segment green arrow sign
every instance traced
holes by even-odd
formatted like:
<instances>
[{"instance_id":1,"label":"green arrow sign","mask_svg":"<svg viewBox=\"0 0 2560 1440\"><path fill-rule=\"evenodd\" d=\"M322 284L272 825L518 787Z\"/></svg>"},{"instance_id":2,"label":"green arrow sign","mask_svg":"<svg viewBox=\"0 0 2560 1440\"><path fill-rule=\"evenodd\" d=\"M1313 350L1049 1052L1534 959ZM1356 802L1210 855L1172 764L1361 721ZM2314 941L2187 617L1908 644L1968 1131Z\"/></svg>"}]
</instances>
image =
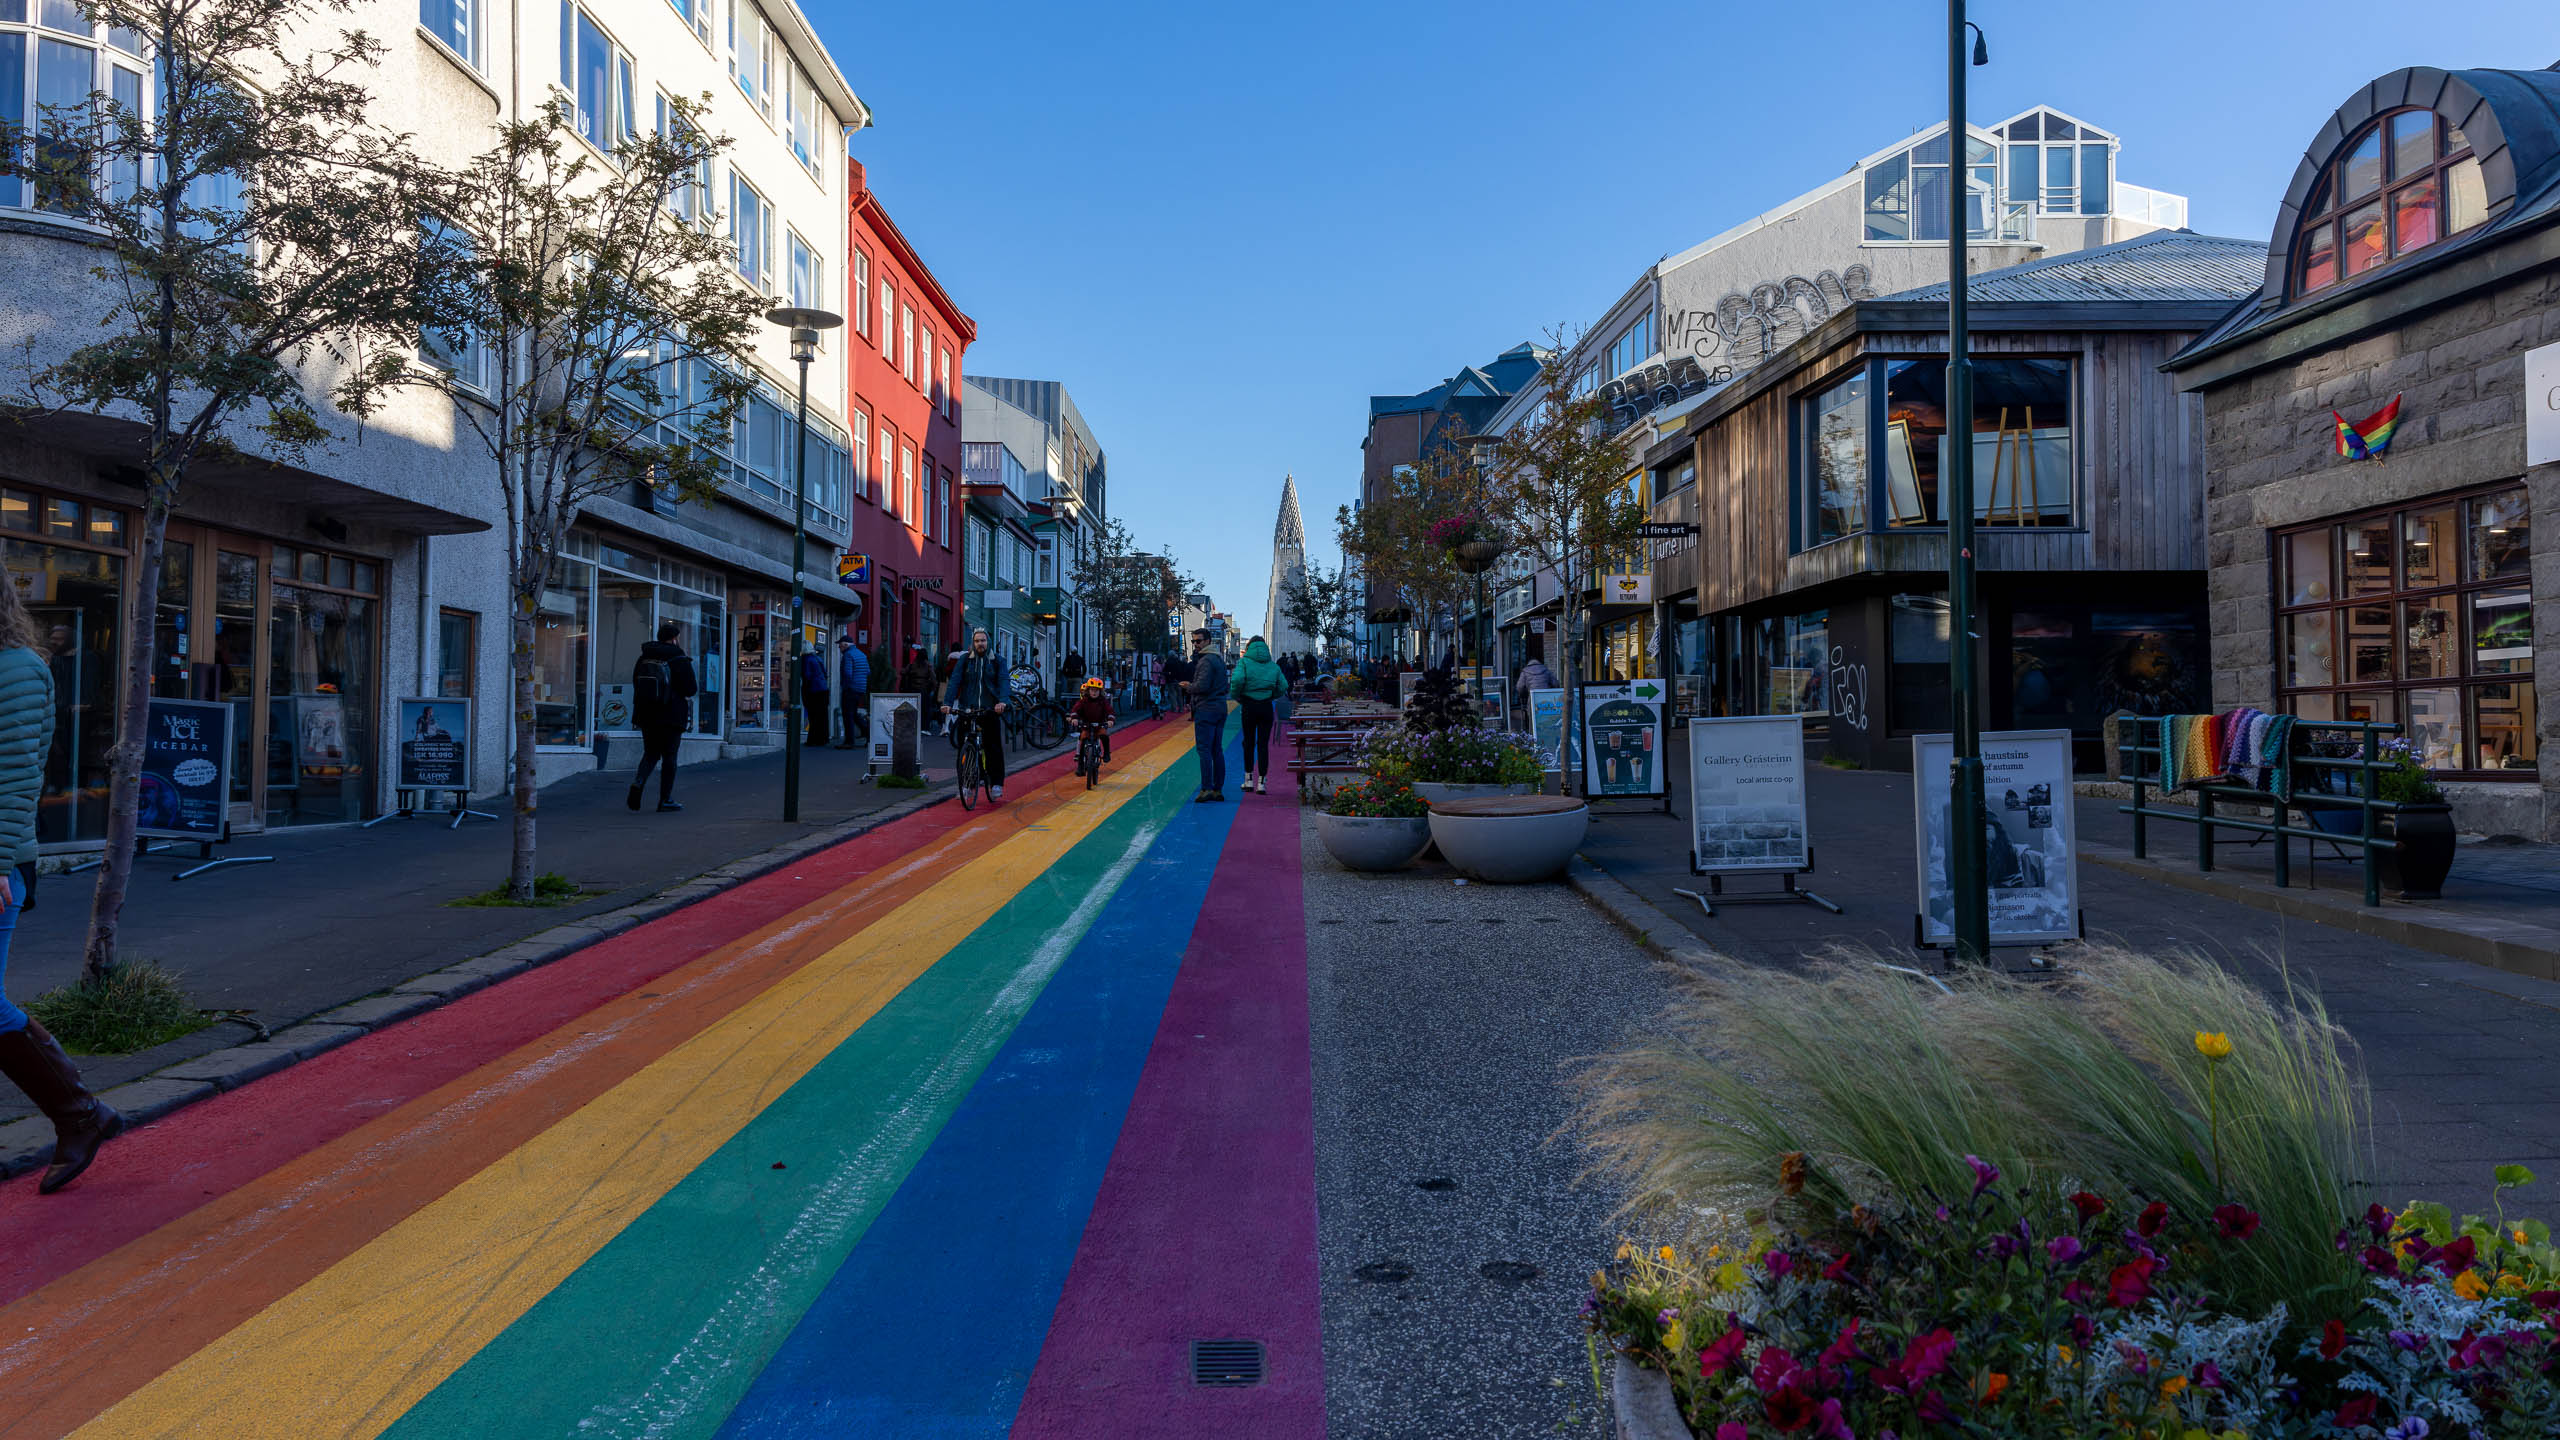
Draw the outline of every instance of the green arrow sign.
<instances>
[{"instance_id":1,"label":"green arrow sign","mask_svg":"<svg viewBox=\"0 0 2560 1440\"><path fill-rule=\"evenodd\" d=\"M1649 700L1659 697L1662 692L1658 687L1650 683L1645 683L1634 688L1633 693L1640 698Z\"/></svg>"}]
</instances>

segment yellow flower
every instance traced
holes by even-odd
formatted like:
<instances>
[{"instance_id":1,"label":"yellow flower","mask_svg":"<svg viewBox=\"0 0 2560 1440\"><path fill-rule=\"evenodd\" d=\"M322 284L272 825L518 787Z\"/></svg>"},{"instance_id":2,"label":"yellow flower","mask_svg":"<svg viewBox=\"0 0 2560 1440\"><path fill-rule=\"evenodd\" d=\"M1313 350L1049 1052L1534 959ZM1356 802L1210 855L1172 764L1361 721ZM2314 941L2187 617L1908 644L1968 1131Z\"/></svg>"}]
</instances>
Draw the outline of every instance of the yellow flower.
<instances>
[{"instance_id":1,"label":"yellow flower","mask_svg":"<svg viewBox=\"0 0 2560 1440\"><path fill-rule=\"evenodd\" d=\"M2512 1239L2519 1245L2530 1243L2526 1230L2519 1228L2512 1231Z\"/></svg>"},{"instance_id":2,"label":"yellow flower","mask_svg":"<svg viewBox=\"0 0 2560 1440\"><path fill-rule=\"evenodd\" d=\"M2526 1282L2519 1276L2512 1274L2502 1274L2497 1281L2497 1289L2509 1293L2524 1293L2528 1288Z\"/></svg>"},{"instance_id":3,"label":"yellow flower","mask_svg":"<svg viewBox=\"0 0 2560 1440\"><path fill-rule=\"evenodd\" d=\"M2188 1383L2186 1376L2171 1376L2160 1385L2160 1393L2163 1398L2173 1397L2183 1391Z\"/></svg>"},{"instance_id":4,"label":"yellow flower","mask_svg":"<svg viewBox=\"0 0 2560 1440\"><path fill-rule=\"evenodd\" d=\"M1675 1263L1675 1247L1668 1245L1663 1245L1659 1251L1659 1258L1665 1264Z\"/></svg>"},{"instance_id":5,"label":"yellow flower","mask_svg":"<svg viewBox=\"0 0 2560 1440\"><path fill-rule=\"evenodd\" d=\"M2453 1281L2453 1287L2459 1296L2467 1300L2478 1300L2488 1293L2488 1286L2480 1277L2476 1271L2466 1270Z\"/></svg>"},{"instance_id":6,"label":"yellow flower","mask_svg":"<svg viewBox=\"0 0 2560 1440\"><path fill-rule=\"evenodd\" d=\"M2195 1036L2195 1046L2199 1054L2210 1061L2217 1061L2227 1058L2232 1052L2233 1046L2227 1033L2198 1031Z\"/></svg>"},{"instance_id":7,"label":"yellow flower","mask_svg":"<svg viewBox=\"0 0 2560 1440\"><path fill-rule=\"evenodd\" d=\"M2056 1345L2056 1352L2063 1363L2068 1364L2075 1363L2075 1353L2069 1345Z\"/></svg>"}]
</instances>

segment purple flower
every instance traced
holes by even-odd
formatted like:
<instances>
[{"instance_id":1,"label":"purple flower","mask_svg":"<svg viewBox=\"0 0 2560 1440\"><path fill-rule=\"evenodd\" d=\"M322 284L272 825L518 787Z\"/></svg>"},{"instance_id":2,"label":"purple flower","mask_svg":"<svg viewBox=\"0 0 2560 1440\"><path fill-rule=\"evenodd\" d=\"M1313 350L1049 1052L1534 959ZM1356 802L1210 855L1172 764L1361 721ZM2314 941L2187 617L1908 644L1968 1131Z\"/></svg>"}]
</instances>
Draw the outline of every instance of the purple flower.
<instances>
[{"instance_id":1,"label":"purple flower","mask_svg":"<svg viewBox=\"0 0 2560 1440\"><path fill-rule=\"evenodd\" d=\"M2044 1247L2049 1260L2056 1265L2069 1265L2080 1259L2085 1252L2085 1248L2077 1236L2061 1235L2048 1240Z\"/></svg>"},{"instance_id":2,"label":"purple flower","mask_svg":"<svg viewBox=\"0 0 2560 1440\"><path fill-rule=\"evenodd\" d=\"M1680 1313L1677 1307L1665 1307L1657 1313L1656 1322L1658 1327L1667 1328L1678 1318Z\"/></svg>"},{"instance_id":3,"label":"purple flower","mask_svg":"<svg viewBox=\"0 0 2560 1440\"><path fill-rule=\"evenodd\" d=\"M2423 1343L2420 1337L2408 1331L2393 1330L2387 1333L2389 1340L2395 1347L2414 1354L2421 1349Z\"/></svg>"},{"instance_id":4,"label":"purple flower","mask_svg":"<svg viewBox=\"0 0 2560 1440\"><path fill-rule=\"evenodd\" d=\"M2205 1360L2198 1363L2191 1372L2191 1381L2198 1389L2218 1390L2224 1387L2225 1380L2215 1363L2210 1360Z\"/></svg>"},{"instance_id":5,"label":"purple flower","mask_svg":"<svg viewBox=\"0 0 2560 1440\"><path fill-rule=\"evenodd\" d=\"M1967 1154L1962 1158L1975 1175L1974 1197L1978 1197L1993 1185L2001 1174L1997 1167L1975 1155Z\"/></svg>"},{"instance_id":6,"label":"purple flower","mask_svg":"<svg viewBox=\"0 0 2560 1440\"><path fill-rule=\"evenodd\" d=\"M2424 1440L2430 1433L2429 1423L2422 1417L2410 1416L2385 1431L2385 1440Z\"/></svg>"},{"instance_id":7,"label":"purple flower","mask_svg":"<svg viewBox=\"0 0 2560 1440\"><path fill-rule=\"evenodd\" d=\"M1764 1256L1764 1267L1773 1278L1784 1278L1793 1270L1794 1260L1792 1255L1783 1251L1773 1251Z\"/></svg>"},{"instance_id":8,"label":"purple flower","mask_svg":"<svg viewBox=\"0 0 2560 1440\"><path fill-rule=\"evenodd\" d=\"M1993 1237L1989 1249L1994 1258L2005 1261L2018 1255L2023 1247L2018 1238L2010 1234L2004 1233Z\"/></svg>"}]
</instances>

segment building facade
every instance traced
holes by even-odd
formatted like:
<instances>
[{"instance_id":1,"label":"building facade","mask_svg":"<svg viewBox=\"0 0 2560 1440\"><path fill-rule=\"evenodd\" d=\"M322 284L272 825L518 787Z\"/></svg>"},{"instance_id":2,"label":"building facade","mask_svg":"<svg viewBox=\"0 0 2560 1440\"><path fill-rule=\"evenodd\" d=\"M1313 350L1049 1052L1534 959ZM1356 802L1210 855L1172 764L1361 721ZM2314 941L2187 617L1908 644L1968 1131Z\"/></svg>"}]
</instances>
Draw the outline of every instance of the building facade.
<instances>
[{"instance_id":1,"label":"building facade","mask_svg":"<svg viewBox=\"0 0 2560 1440\"><path fill-rule=\"evenodd\" d=\"M1653 574L1698 616L1667 637L1662 658L1714 714L1807 714L1832 755L1867 768L1906 768L1910 736L1949 727L1946 508L1939 488L1940 460L1958 434L1971 446L1980 598L1976 653L1992 727L2072 730L2082 766L2097 768L2106 715L2201 710L2207 690L2203 411L2159 367L2254 285L2266 252L2257 242L2161 232L1972 278L1973 414L1960 420L1946 413L1946 286L1855 302L1688 412L1686 425L1642 456L1654 520L1698 526L1695 543L1656 557Z\"/></svg>"},{"instance_id":2,"label":"building facade","mask_svg":"<svg viewBox=\"0 0 2560 1440\"><path fill-rule=\"evenodd\" d=\"M39 829L48 846L93 843L102 831L118 654L135 615L156 627L158 694L226 701L233 707L230 821L236 830L368 819L394 803L385 737L400 696L474 700L475 790L499 789L511 731L502 490L446 398L421 391L400 397L361 426L344 419L301 466L199 467L189 480L158 594L132 594L139 495L126 466L135 425L121 415L33 418L0 437L0 558L48 630L61 709ZM369 86L379 124L412 134L427 158L457 168L492 144L493 127L565 98L576 144L605 153L620 136L663 121L665 96L711 95L708 125L738 142L708 176L709 220L733 237L740 284L793 302L841 308L847 138L870 118L792 0L603 5L512 0L359 0L343 23L390 39ZM796 373L779 330L756 346L758 396L737 422L720 499L679 505L639 487L589 503L540 607L535 666L540 775L547 781L631 744L629 674L639 643L673 620L704 680L686 758L778 741L791 552L790 416ZM27 189L0 181L0 345L40 366L88 334L110 303L88 235L37 207ZM28 106L101 90L150 111L156 82L133 39L54 4L0 8L0 105L23 123ZM821 556L846 537L848 459L844 347L834 345L811 372L810 548ZM809 576L811 632L853 613L858 598L827 575Z\"/></svg>"},{"instance_id":3,"label":"building facade","mask_svg":"<svg viewBox=\"0 0 2560 1440\"><path fill-rule=\"evenodd\" d=\"M1546 352L1524 341L1482 366L1468 366L1439 384L1412 395L1371 395L1367 428L1362 442L1361 505L1373 503L1391 491L1399 475L1419 465L1424 457L1456 444L1456 437L1478 432L1511 398L1532 386ZM1399 599L1372 584L1365 592L1363 654L1416 657L1428 643L1429 634L1457 617L1420 617L1409 614Z\"/></svg>"},{"instance_id":4,"label":"building facade","mask_svg":"<svg viewBox=\"0 0 2560 1440\"><path fill-rule=\"evenodd\" d=\"M913 654L932 667L960 637L964 590L962 380L967 347L976 339L976 323L961 311L891 218L859 161L848 161L849 227L845 246L848 374L847 412L852 433L849 558L859 563L839 568L840 577L864 602L853 622L856 642L897 670Z\"/></svg>"},{"instance_id":5,"label":"building facade","mask_svg":"<svg viewBox=\"0 0 2560 1440\"><path fill-rule=\"evenodd\" d=\"M2560 502L2560 68L2443 71L2419 66L2376 78L2320 124L2278 208L2267 261L2255 293L2172 362L2178 380L2206 407L2215 707L2246 705L2310 718L2396 722L2443 785L2462 831L2560 840L2560 761L2549 749L2560 667L2560 550L2532 545L2532 523ZM2340 425L2389 444L2379 458L2355 458ZM2374 417L2397 417L2386 438Z\"/></svg>"},{"instance_id":6,"label":"building facade","mask_svg":"<svg viewBox=\"0 0 2560 1440\"><path fill-rule=\"evenodd\" d=\"M992 548L1005 543L997 519L1013 524L1029 536L1029 552L1022 565L1028 579L1002 575L991 593L1000 595L1006 582L1024 594L1004 601L1024 613L1013 617L1044 686L1055 688L1058 664L1070 650L1084 656L1090 669L1107 644L1092 616L1075 596L1074 577L1096 530L1108 517L1108 472L1105 452L1062 382L973 376L967 380L962 419L970 442L1000 442L1025 472L1024 513L984 516ZM996 461L995 452L981 449L980 457Z\"/></svg>"}]
</instances>

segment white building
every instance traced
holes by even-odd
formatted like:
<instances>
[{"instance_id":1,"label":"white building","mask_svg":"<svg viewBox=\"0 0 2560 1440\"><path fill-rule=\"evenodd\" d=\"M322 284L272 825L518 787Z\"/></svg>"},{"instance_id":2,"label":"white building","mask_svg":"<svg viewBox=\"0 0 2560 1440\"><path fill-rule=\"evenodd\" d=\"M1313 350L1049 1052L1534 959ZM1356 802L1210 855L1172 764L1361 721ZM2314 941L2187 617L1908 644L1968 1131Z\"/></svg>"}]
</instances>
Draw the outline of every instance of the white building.
<instances>
[{"instance_id":1,"label":"white building","mask_svg":"<svg viewBox=\"0 0 2560 1440\"><path fill-rule=\"evenodd\" d=\"M392 806L386 735L402 695L475 699L475 789L499 789L510 735L501 494L489 464L441 397L413 392L296 467L197 468L170 529L170 568L157 605L160 694L230 701L233 710L231 816L235 830L360 820ZM667 96L711 96L710 127L737 141L711 178L721 223L738 240L740 282L778 299L842 310L847 137L870 118L792 0L362 0L327 26L359 26L389 44L372 86L378 123L413 135L429 159L457 167L488 146L493 126L569 96L580 141L605 148L628 129L660 123ZM590 503L539 617L537 730L544 779L585 769L630 729L625 682L637 647L663 620L677 621L705 682L686 759L779 740L791 547L790 401L797 376L777 331L756 356L769 392L738 423L727 492L719 502L678 506L639 491ZM98 837L139 496L125 454L136 427L109 416L35 420L0 437L0 555L51 632L62 712L39 827L48 845ZM0 349L32 341L38 365L92 334L104 303L90 238L0 182ZM133 44L45 2L0 9L1 107L98 88L152 103L150 71ZM845 537L844 362L832 345L811 372L811 638L858 604L824 563Z\"/></svg>"}]
</instances>

